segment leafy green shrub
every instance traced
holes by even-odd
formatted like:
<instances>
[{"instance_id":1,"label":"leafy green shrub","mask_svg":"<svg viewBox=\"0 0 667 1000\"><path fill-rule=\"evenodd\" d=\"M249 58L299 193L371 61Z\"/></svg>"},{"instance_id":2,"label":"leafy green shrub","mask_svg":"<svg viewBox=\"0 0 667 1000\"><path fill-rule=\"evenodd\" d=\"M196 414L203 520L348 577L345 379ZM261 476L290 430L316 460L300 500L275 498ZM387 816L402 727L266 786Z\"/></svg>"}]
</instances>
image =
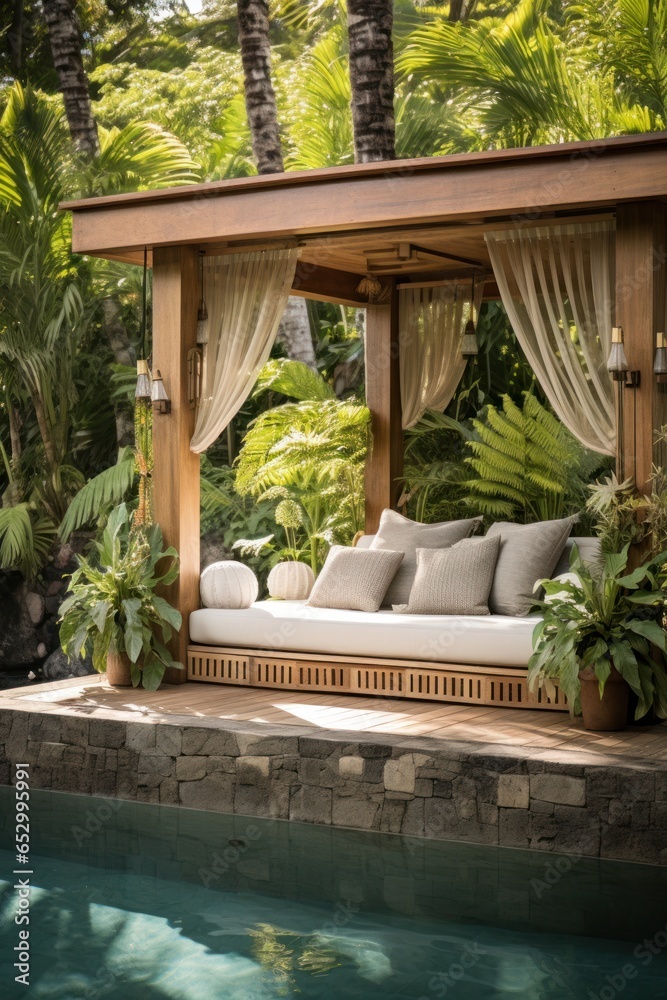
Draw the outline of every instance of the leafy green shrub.
<instances>
[{"instance_id":1,"label":"leafy green shrub","mask_svg":"<svg viewBox=\"0 0 667 1000\"><path fill-rule=\"evenodd\" d=\"M329 546L334 541L349 542L364 523L364 468L371 414L366 407L354 401L338 401L328 383L302 363L295 361L272 361L266 366L259 378L256 393L272 390L295 399L264 412L251 424L236 465L236 486L241 496L254 496L260 503L270 500L277 504L289 499L297 504L301 511L302 525L294 534L302 540L302 549L294 554L308 559L315 573L321 566Z\"/></svg>"},{"instance_id":2,"label":"leafy green shrub","mask_svg":"<svg viewBox=\"0 0 667 1000\"><path fill-rule=\"evenodd\" d=\"M156 690L167 667L182 668L182 664L175 662L165 644L171 639L174 629L181 629L181 614L155 592L158 587L173 583L179 572L177 551L172 548L162 551L162 530L156 525L138 528L133 526L126 505L121 503L110 515L101 540L95 543L96 560L79 557L79 567L72 576L69 595L61 607L60 643L70 657L91 653L93 665L98 672L105 672L108 653L125 653L130 660L133 685ZM160 573L157 566L164 561L167 567Z\"/></svg>"},{"instance_id":3,"label":"leafy green shrub","mask_svg":"<svg viewBox=\"0 0 667 1000\"><path fill-rule=\"evenodd\" d=\"M628 573L629 543L620 552L605 552L599 564L591 567L583 564L574 545L571 565L577 582L542 581L548 600L538 603L543 619L536 627L533 636L534 652L529 662L528 677L530 687L542 686L553 695L555 679L566 696L573 712L580 711L580 671L590 667L598 680L601 697L613 663L637 697L636 718L642 718L653 706L660 717L667 718L667 634L663 627L667 592L660 579L667 556L665 552Z\"/></svg>"}]
</instances>

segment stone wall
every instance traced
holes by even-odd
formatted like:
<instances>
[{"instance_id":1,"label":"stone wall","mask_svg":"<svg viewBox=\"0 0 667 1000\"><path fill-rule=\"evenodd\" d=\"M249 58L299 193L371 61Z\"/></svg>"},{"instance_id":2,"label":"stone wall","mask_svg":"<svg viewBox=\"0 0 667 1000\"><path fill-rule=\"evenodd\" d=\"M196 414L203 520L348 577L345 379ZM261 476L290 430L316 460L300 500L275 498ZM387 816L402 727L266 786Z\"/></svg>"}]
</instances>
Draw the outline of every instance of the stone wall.
<instances>
[{"instance_id":1,"label":"stone wall","mask_svg":"<svg viewBox=\"0 0 667 1000\"><path fill-rule=\"evenodd\" d=\"M364 735L359 741L352 734L293 727L174 717L164 722L130 720L125 713L110 711L90 719L73 710L37 705L33 710L9 708L0 710L0 783L10 784L13 763L30 763L32 786L224 812L476 843L663 864L667 862L667 762L618 759L597 754L456 742L438 739Z\"/></svg>"}]
</instances>

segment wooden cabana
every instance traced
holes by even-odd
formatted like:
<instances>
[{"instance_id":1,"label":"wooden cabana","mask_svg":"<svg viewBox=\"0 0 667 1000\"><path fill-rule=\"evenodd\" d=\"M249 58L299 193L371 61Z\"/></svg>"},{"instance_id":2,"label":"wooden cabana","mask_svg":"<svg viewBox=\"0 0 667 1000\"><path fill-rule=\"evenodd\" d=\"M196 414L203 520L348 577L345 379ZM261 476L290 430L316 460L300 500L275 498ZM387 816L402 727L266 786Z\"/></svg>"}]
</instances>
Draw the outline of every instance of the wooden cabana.
<instances>
[{"instance_id":1,"label":"wooden cabana","mask_svg":"<svg viewBox=\"0 0 667 1000\"><path fill-rule=\"evenodd\" d=\"M403 284L437 282L492 269L484 231L558 221L615 220L615 324L623 329L629 367L639 375L632 406L626 406L618 446L626 475L634 474L641 489L649 484L654 454L654 429L666 422L664 399L653 371L656 336L666 325L667 221L667 132L598 141L351 166L239 179L71 202L61 206L73 212L73 251L138 264L147 246L153 271L153 366L160 370L172 401L171 414L155 418L155 514L167 541L180 552L181 574L169 597L184 615L184 626L173 653L185 664L188 644L187 615L199 606L199 456L190 450L195 416L188 397L188 354L196 345L200 254L222 254L290 247L301 249L291 293L304 297L367 307L367 400L372 413L373 442L367 465L367 531L375 530L382 509L396 504L402 467L402 430L399 376L398 287ZM373 303L358 288L369 271L383 286ZM492 277L486 284L485 298L499 296Z\"/></svg>"}]
</instances>

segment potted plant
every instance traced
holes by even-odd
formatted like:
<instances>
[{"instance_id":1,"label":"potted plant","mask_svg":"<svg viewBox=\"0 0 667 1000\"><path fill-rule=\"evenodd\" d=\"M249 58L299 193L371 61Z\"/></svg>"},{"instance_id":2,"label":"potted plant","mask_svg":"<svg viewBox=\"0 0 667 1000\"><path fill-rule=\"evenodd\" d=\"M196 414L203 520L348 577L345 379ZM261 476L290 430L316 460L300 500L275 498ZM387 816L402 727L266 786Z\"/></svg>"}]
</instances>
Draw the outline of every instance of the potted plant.
<instances>
[{"instance_id":1,"label":"potted plant","mask_svg":"<svg viewBox=\"0 0 667 1000\"><path fill-rule=\"evenodd\" d=\"M660 717L667 718L667 642L663 622L667 597L662 575L667 553L661 554L628 573L629 542L619 553L603 553L597 566L584 565L574 545L571 564L572 574L566 579L541 581L546 599L537 603L543 617L533 632L533 654L529 662L528 679L531 690L540 685L553 696L556 680L574 714L582 712L586 729L599 731L623 729L627 722L629 691L634 692L637 700L635 718L639 719L653 707Z\"/></svg>"},{"instance_id":2,"label":"potted plant","mask_svg":"<svg viewBox=\"0 0 667 1000\"><path fill-rule=\"evenodd\" d=\"M158 586L167 586L178 577L178 556L173 547L163 551L161 530L155 523L147 526L133 524L125 504L120 504L110 515L100 541L95 542L96 556L95 560L78 557L79 567L72 576L69 594L61 608L60 631L61 646L67 655L78 656L90 652L95 670L106 673L110 684L142 686L149 690L157 689L167 667L183 668L181 664L174 661L166 646L172 635L181 625L181 614L155 592Z\"/></svg>"}]
</instances>

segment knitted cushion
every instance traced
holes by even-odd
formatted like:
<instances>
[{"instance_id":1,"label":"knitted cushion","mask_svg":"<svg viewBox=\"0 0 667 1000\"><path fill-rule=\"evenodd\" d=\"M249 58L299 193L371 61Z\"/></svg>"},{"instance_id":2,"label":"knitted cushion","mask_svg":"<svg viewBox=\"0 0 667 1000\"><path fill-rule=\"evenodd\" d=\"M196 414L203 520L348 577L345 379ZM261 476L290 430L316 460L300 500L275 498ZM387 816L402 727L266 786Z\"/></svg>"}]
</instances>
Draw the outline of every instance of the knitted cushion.
<instances>
[{"instance_id":1,"label":"knitted cushion","mask_svg":"<svg viewBox=\"0 0 667 1000\"><path fill-rule=\"evenodd\" d=\"M470 535L480 522L482 518L472 518L454 521L426 524L413 521L394 511L388 509L383 511L379 528L370 545L370 550L380 550L384 549L403 552L405 557L385 597L384 604L389 606L408 604L417 566L417 548L439 549L451 546Z\"/></svg>"},{"instance_id":2,"label":"knitted cushion","mask_svg":"<svg viewBox=\"0 0 667 1000\"><path fill-rule=\"evenodd\" d=\"M312 590L308 604L314 607L375 612L379 610L386 592L403 558L403 552L364 550L339 546L332 546L325 564Z\"/></svg>"},{"instance_id":3,"label":"knitted cushion","mask_svg":"<svg viewBox=\"0 0 667 1000\"><path fill-rule=\"evenodd\" d=\"M466 539L447 549L418 549L416 574L406 611L410 614L451 615L489 615L488 600L501 541L497 536L492 538Z\"/></svg>"},{"instance_id":4,"label":"knitted cushion","mask_svg":"<svg viewBox=\"0 0 667 1000\"><path fill-rule=\"evenodd\" d=\"M486 537L500 536L501 544L489 604L492 613L516 616L528 615L537 595L534 591L535 585L539 579L549 578L554 571L576 518L576 516L524 525L502 522L495 523L490 527Z\"/></svg>"}]
</instances>

